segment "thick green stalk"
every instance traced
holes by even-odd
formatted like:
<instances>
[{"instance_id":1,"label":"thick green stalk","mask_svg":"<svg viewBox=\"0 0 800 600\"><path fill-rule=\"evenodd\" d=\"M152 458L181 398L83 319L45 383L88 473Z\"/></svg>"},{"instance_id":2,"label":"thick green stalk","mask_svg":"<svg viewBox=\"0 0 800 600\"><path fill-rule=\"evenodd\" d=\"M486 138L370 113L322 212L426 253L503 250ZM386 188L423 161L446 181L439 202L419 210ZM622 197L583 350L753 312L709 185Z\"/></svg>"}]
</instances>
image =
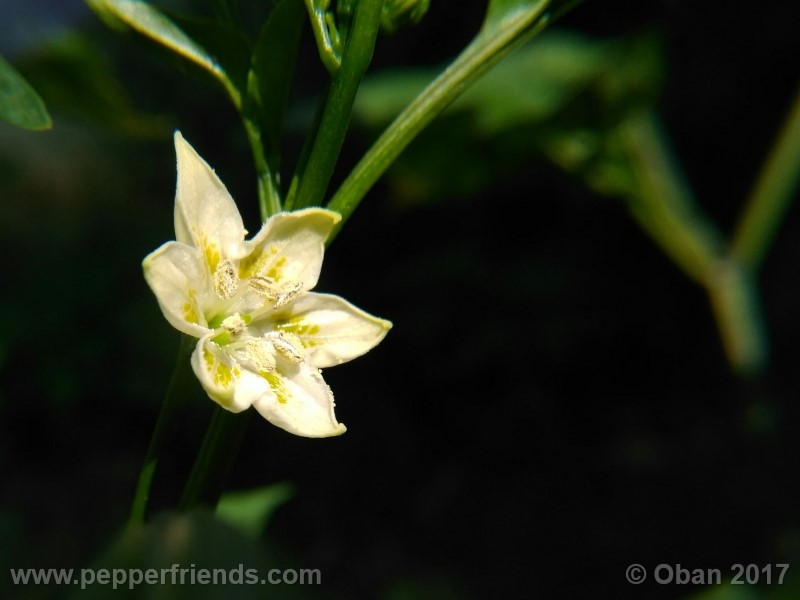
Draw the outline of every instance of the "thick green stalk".
<instances>
[{"instance_id":1,"label":"thick green stalk","mask_svg":"<svg viewBox=\"0 0 800 600\"><path fill-rule=\"evenodd\" d=\"M315 205L321 205L347 132L352 107L360 83L371 61L381 17L383 0L358 0L354 7L353 22L344 47L341 64L333 76L325 102L314 141L306 161L300 165L286 202L287 209L300 208Z\"/></svg>"},{"instance_id":2,"label":"thick green stalk","mask_svg":"<svg viewBox=\"0 0 800 600\"><path fill-rule=\"evenodd\" d=\"M338 231L378 179L416 136L469 86L515 47L546 26L547 18L542 18L549 3L543 2L528 8L521 8L512 16L505 18L497 25L483 28L452 64L418 95L389 126L356 166L332 198L327 207L342 214L342 219L334 233Z\"/></svg>"},{"instance_id":3,"label":"thick green stalk","mask_svg":"<svg viewBox=\"0 0 800 600\"><path fill-rule=\"evenodd\" d=\"M800 181L800 89L796 97L777 139L764 164L749 198L734 235L729 256L754 272L759 268L767 253L779 226L794 197Z\"/></svg>"},{"instance_id":4,"label":"thick green stalk","mask_svg":"<svg viewBox=\"0 0 800 600\"><path fill-rule=\"evenodd\" d=\"M247 426L254 411L250 410L240 413L232 413L216 405L213 414L189 478L183 491L178 510L185 511L202 505L214 509L222 493L225 481L238 452Z\"/></svg>"},{"instance_id":5,"label":"thick green stalk","mask_svg":"<svg viewBox=\"0 0 800 600\"><path fill-rule=\"evenodd\" d=\"M187 397L187 390L192 388L193 374L190 365L189 357L195 346L197 340L183 334L181 341L173 373L168 387L146 455L143 467L140 473L128 522L129 526L141 525L145 522L147 505L153 480L158 464L163 444L168 437L169 432L176 416Z\"/></svg>"}]
</instances>

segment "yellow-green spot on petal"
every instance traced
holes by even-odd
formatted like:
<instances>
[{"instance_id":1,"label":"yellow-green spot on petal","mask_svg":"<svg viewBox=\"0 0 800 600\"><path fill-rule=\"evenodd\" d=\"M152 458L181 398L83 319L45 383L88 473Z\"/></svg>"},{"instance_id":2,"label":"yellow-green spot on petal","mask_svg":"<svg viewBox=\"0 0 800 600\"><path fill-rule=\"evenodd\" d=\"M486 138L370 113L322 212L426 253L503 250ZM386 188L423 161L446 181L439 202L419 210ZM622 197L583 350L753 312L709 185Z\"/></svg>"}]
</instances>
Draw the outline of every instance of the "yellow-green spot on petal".
<instances>
[{"instance_id":1,"label":"yellow-green spot on petal","mask_svg":"<svg viewBox=\"0 0 800 600\"><path fill-rule=\"evenodd\" d=\"M275 246L271 246L259 252L255 252L240 262L238 271L240 279L247 279L253 277L267 277L275 282L279 282L282 276L283 268L288 262L286 257L276 258L280 250Z\"/></svg>"},{"instance_id":2,"label":"yellow-green spot on petal","mask_svg":"<svg viewBox=\"0 0 800 600\"><path fill-rule=\"evenodd\" d=\"M213 375L213 379L214 383L221 386L226 388L230 386L233 377L232 372L230 367L223 363L218 363L215 370Z\"/></svg>"},{"instance_id":3,"label":"yellow-green spot on petal","mask_svg":"<svg viewBox=\"0 0 800 600\"><path fill-rule=\"evenodd\" d=\"M286 257L282 257L277 260L267 272L265 275L276 282L280 282L282 278L282 274L283 268L287 262Z\"/></svg>"},{"instance_id":4,"label":"yellow-green spot on petal","mask_svg":"<svg viewBox=\"0 0 800 600\"><path fill-rule=\"evenodd\" d=\"M247 279L251 277L263 277L268 264L278 252L278 247L271 246L260 251L256 251L247 257L240 261L239 268L239 275L240 279Z\"/></svg>"},{"instance_id":5,"label":"yellow-green spot on petal","mask_svg":"<svg viewBox=\"0 0 800 600\"><path fill-rule=\"evenodd\" d=\"M181 307L181 311L184 318L188 323L199 324L199 316L196 308L197 304L196 295L196 291L191 288L188 292L188 296L189 300Z\"/></svg>"},{"instance_id":6,"label":"yellow-green spot on petal","mask_svg":"<svg viewBox=\"0 0 800 600\"><path fill-rule=\"evenodd\" d=\"M287 404L289 397L288 391L286 388L281 378L275 373L273 373L262 371L259 373L269 384L276 395L278 402L282 404Z\"/></svg>"},{"instance_id":7,"label":"yellow-green spot on petal","mask_svg":"<svg viewBox=\"0 0 800 600\"><path fill-rule=\"evenodd\" d=\"M302 316L290 318L283 322L276 325L277 329L284 332L293 334L299 338L305 347L313 347L324 343L320 340L314 339L314 336L318 335L320 331L320 326L316 324L308 323L303 320Z\"/></svg>"},{"instance_id":8,"label":"yellow-green spot on petal","mask_svg":"<svg viewBox=\"0 0 800 600\"><path fill-rule=\"evenodd\" d=\"M205 259L211 273L215 272L220 261L220 256L219 249L214 245L209 243L205 243L203 248L204 252Z\"/></svg>"},{"instance_id":9,"label":"yellow-green spot on petal","mask_svg":"<svg viewBox=\"0 0 800 600\"><path fill-rule=\"evenodd\" d=\"M212 353L205 347L203 350L203 357L206 364L206 370L211 371L215 363L215 359Z\"/></svg>"},{"instance_id":10,"label":"yellow-green spot on petal","mask_svg":"<svg viewBox=\"0 0 800 600\"><path fill-rule=\"evenodd\" d=\"M216 270L221 258L219 249L216 244L209 241L206 235L198 231L196 227L192 227L192 233L196 246L203 251L204 258L209 270L209 272L213 274Z\"/></svg>"}]
</instances>

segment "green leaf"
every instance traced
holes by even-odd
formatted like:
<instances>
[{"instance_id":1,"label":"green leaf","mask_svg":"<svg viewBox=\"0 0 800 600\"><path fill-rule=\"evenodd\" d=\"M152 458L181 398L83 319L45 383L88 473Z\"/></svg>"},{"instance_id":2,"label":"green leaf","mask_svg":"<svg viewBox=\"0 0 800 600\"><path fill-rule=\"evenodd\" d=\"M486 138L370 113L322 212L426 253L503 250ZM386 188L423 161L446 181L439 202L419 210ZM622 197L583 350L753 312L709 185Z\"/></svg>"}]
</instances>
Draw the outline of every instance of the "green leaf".
<instances>
[{"instance_id":1,"label":"green leaf","mask_svg":"<svg viewBox=\"0 0 800 600\"><path fill-rule=\"evenodd\" d=\"M235 492L230 492L223 495L216 509L216 516L222 520L235 527L243 534L252 539L256 539L260 537L273 513L293 496L293 487L287 483L279 483L247 491Z\"/></svg>"},{"instance_id":2,"label":"green leaf","mask_svg":"<svg viewBox=\"0 0 800 600\"><path fill-rule=\"evenodd\" d=\"M43 101L30 84L10 64L0 57L0 118L16 126L31 130L44 130L52 127L52 121Z\"/></svg>"},{"instance_id":3,"label":"green leaf","mask_svg":"<svg viewBox=\"0 0 800 600\"><path fill-rule=\"evenodd\" d=\"M134 0L87 0L92 9L111 26L125 25L146 36L209 73L223 85L237 109L241 106L241 91L244 87L249 54L246 40L234 30L211 21L180 19L182 26L148 3Z\"/></svg>"},{"instance_id":4,"label":"green leaf","mask_svg":"<svg viewBox=\"0 0 800 600\"><path fill-rule=\"evenodd\" d=\"M280 135L284 113L292 81L298 48L306 13L303 3L296 0L281 0L271 12L257 39L252 55L248 79L247 93L243 111L246 116L259 122L268 162L273 170L278 170L280 159Z\"/></svg>"}]
</instances>

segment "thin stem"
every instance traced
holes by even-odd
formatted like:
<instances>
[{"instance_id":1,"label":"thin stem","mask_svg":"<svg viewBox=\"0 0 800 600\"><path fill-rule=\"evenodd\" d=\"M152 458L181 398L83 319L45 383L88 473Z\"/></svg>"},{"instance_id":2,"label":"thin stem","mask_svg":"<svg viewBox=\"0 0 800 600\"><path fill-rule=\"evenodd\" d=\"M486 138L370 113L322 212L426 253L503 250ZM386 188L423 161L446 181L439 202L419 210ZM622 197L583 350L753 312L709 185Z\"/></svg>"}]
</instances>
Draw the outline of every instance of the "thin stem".
<instances>
[{"instance_id":1,"label":"thin stem","mask_svg":"<svg viewBox=\"0 0 800 600\"><path fill-rule=\"evenodd\" d=\"M674 158L654 113L648 111L630 119L619 127L619 133L624 149L633 168L635 180L635 188L628 202L629 208L633 216L667 254L686 274L703 286L711 279L719 259L723 256L724 240L713 224L702 212L680 168Z\"/></svg>"},{"instance_id":2,"label":"thin stem","mask_svg":"<svg viewBox=\"0 0 800 600\"><path fill-rule=\"evenodd\" d=\"M262 222L266 221L270 216L281 211L281 202L277 183L266 159L260 129L253 120L245 117L243 121L252 152L257 174L259 209Z\"/></svg>"},{"instance_id":3,"label":"thin stem","mask_svg":"<svg viewBox=\"0 0 800 600\"><path fill-rule=\"evenodd\" d=\"M195 346L196 339L183 335L180 344L173 373L165 396L137 483L128 523L129 527L144 524L150 492L164 442L167 438L175 417L186 400L187 395L186 391L189 387L193 376L190 366L189 357Z\"/></svg>"},{"instance_id":4,"label":"thin stem","mask_svg":"<svg viewBox=\"0 0 800 600\"><path fill-rule=\"evenodd\" d=\"M342 214L342 220L338 225L335 235L378 179L416 136L470 85L515 47L543 29L548 19L541 18L549 3L544 2L526 12L520 8L518 17L505 19L503 25L482 30L447 69L417 96L389 126L356 166L332 198L327 207Z\"/></svg>"},{"instance_id":5,"label":"thin stem","mask_svg":"<svg viewBox=\"0 0 800 600\"><path fill-rule=\"evenodd\" d=\"M383 4L381 0L357 0L354 9L353 21L344 49L341 64L334 74L325 102L314 142L305 164L301 164L286 203L288 208L301 208L313 205L321 205L347 132L350 115L359 85L372 59Z\"/></svg>"},{"instance_id":6,"label":"thin stem","mask_svg":"<svg viewBox=\"0 0 800 600\"><path fill-rule=\"evenodd\" d=\"M239 450L247 426L254 411L250 410L240 413L232 413L220 407L216 406L188 481L184 489L179 505L179 510L184 511L203 505L212 508L216 507L223 490L225 480Z\"/></svg>"},{"instance_id":7,"label":"thin stem","mask_svg":"<svg viewBox=\"0 0 800 600\"><path fill-rule=\"evenodd\" d=\"M340 44L341 43L333 23L330 22L331 14L328 10L315 5L314 0L305 0L305 4L307 9L312 30L318 49L320 59L325 67L332 76L341 67Z\"/></svg>"},{"instance_id":8,"label":"thin stem","mask_svg":"<svg viewBox=\"0 0 800 600\"><path fill-rule=\"evenodd\" d=\"M775 143L766 159L752 191L735 232L730 251L731 257L753 271L757 270L763 261L781 222L794 197L794 193L800 183L800 91L799 89L792 106Z\"/></svg>"},{"instance_id":9,"label":"thin stem","mask_svg":"<svg viewBox=\"0 0 800 600\"><path fill-rule=\"evenodd\" d=\"M755 282L749 271L726 256L724 238L700 209L678 165L673 159L664 136L653 113L649 112L632 118L620 127L621 140L634 171L635 187L628 202L632 215L672 260L689 276L706 289L728 361L739 373L748 375L756 373L766 364L768 349L767 339Z\"/></svg>"}]
</instances>

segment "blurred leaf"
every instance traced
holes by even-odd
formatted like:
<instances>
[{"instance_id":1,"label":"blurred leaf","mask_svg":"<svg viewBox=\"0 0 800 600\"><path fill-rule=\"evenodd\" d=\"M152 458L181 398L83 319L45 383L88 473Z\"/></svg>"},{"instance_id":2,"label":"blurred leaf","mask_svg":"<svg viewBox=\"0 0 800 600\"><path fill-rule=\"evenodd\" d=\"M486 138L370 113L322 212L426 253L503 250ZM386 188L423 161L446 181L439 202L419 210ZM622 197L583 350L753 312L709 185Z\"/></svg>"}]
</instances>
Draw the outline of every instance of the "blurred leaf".
<instances>
[{"instance_id":1,"label":"blurred leaf","mask_svg":"<svg viewBox=\"0 0 800 600\"><path fill-rule=\"evenodd\" d=\"M118 27L123 24L141 33L213 75L225 88L237 108L241 106L241 92L244 88L249 55L249 49L245 37L235 30L215 22L180 18L172 19L148 3L134 0L87 0L92 9L111 26Z\"/></svg>"},{"instance_id":2,"label":"blurred leaf","mask_svg":"<svg viewBox=\"0 0 800 600\"><path fill-rule=\"evenodd\" d=\"M125 569L127 574L134 570L141 573L154 568L159 576L165 572L165 581L157 585L141 583L129 590L129 582L119 585L112 594L116 598L137 599L142 598L202 600L255 599L264 598L264 587L260 585L243 585L248 579L248 569L258 569L258 577L263 577L268 567L265 554L251 541L227 524L205 511L193 511L188 513L162 515L143 527L129 529L91 566L95 573L100 569ZM76 585L70 598L83 600L95 598L102 599L109 597L110 584L87 585L83 591ZM196 577L203 568L210 574L224 570L229 585L191 584L191 577ZM183 570L183 575L177 572L174 586L170 570L174 565Z\"/></svg>"},{"instance_id":3,"label":"blurred leaf","mask_svg":"<svg viewBox=\"0 0 800 600\"><path fill-rule=\"evenodd\" d=\"M483 30L490 31L496 28L505 26L508 20L515 19L528 10L532 9L537 9L544 2L541 0L489 0L487 9L482 28Z\"/></svg>"},{"instance_id":4,"label":"blurred leaf","mask_svg":"<svg viewBox=\"0 0 800 600\"><path fill-rule=\"evenodd\" d=\"M610 114L623 112L632 104L653 103L660 89L663 70L660 59L659 46L653 38L647 37L633 41L611 42L598 41L567 31L551 31L540 36L537 40L509 57L478 81L452 105L449 111L467 110L472 112L483 135L491 136L522 124L539 124L553 117L583 92L587 92L584 102L594 107L593 111L583 111L587 119L605 119ZM389 121L423 89L438 69L417 69L378 73L367 78L362 85L354 108L356 117L369 126L379 126ZM602 123L586 122L583 127Z\"/></svg>"},{"instance_id":5,"label":"blurred leaf","mask_svg":"<svg viewBox=\"0 0 800 600\"><path fill-rule=\"evenodd\" d=\"M394 33L405 26L418 24L429 10L430 0L385 0L382 11L381 20L381 26L382 30L388 33Z\"/></svg>"},{"instance_id":6,"label":"blurred leaf","mask_svg":"<svg viewBox=\"0 0 800 600\"><path fill-rule=\"evenodd\" d=\"M40 130L52 128L52 122L43 101L30 84L10 64L0 57L0 119L22 128L33 130Z\"/></svg>"},{"instance_id":7,"label":"blurred leaf","mask_svg":"<svg viewBox=\"0 0 800 600\"><path fill-rule=\"evenodd\" d=\"M291 85L298 46L307 12L302 2L294 0L282 0L275 6L260 33L252 54L252 61L248 76L248 92L245 100L243 112L253 118L262 117L261 128L267 150L268 160L272 169L278 169L280 137L283 117Z\"/></svg>"},{"instance_id":8,"label":"blurred leaf","mask_svg":"<svg viewBox=\"0 0 800 600\"><path fill-rule=\"evenodd\" d=\"M243 534L252 539L259 538L276 509L288 501L293 495L293 487L287 483L279 483L247 491L237 492L230 492L223 495L216 509L216 516L222 520L235 527Z\"/></svg>"},{"instance_id":9,"label":"blurred leaf","mask_svg":"<svg viewBox=\"0 0 800 600\"><path fill-rule=\"evenodd\" d=\"M51 106L79 117L84 120L131 136L143 138L164 137L169 135L172 125L165 118L140 112L133 106L127 93L118 80L104 51L88 38L76 33L62 38L30 59L26 64L30 79L41 91Z\"/></svg>"},{"instance_id":10,"label":"blurred leaf","mask_svg":"<svg viewBox=\"0 0 800 600\"><path fill-rule=\"evenodd\" d=\"M549 31L508 57L467 90L446 112L447 118L432 125L430 134L425 136L427 148L420 144L401 158L391 177L399 188L412 193L407 199L414 200L412 189L395 179L400 174L423 194L418 200L427 200L451 193L469 193L468 180L484 184L534 153L543 153L563 168L582 176L590 186L604 193L617 194L630 189L633 177L626 157L608 133L632 111L654 103L660 92L663 70L659 43L651 36L611 42L593 39L565 31ZM423 89L436 70L420 69L411 71L388 71L371 76L363 84L355 105L354 118L371 128L378 128L388 122ZM428 183L420 186L420 180L413 182L417 170ZM431 157L437 155L437 168L432 168ZM446 161L454 152L459 160ZM470 118L457 118L453 115L466 115Z\"/></svg>"}]
</instances>

